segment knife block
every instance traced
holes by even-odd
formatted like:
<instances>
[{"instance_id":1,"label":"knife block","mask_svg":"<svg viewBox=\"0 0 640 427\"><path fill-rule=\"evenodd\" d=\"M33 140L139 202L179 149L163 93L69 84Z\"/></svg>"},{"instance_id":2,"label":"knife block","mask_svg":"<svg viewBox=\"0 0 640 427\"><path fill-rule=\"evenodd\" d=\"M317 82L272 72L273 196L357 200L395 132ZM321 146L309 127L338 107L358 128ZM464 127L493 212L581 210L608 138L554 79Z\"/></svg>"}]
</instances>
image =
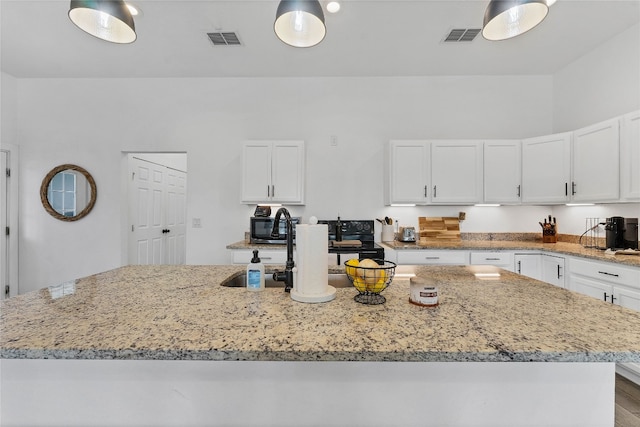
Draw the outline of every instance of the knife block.
<instances>
[{"instance_id":1,"label":"knife block","mask_svg":"<svg viewBox=\"0 0 640 427\"><path fill-rule=\"evenodd\" d=\"M557 243L557 235L556 231L555 226L552 226L548 227L544 227L542 233L543 243Z\"/></svg>"}]
</instances>

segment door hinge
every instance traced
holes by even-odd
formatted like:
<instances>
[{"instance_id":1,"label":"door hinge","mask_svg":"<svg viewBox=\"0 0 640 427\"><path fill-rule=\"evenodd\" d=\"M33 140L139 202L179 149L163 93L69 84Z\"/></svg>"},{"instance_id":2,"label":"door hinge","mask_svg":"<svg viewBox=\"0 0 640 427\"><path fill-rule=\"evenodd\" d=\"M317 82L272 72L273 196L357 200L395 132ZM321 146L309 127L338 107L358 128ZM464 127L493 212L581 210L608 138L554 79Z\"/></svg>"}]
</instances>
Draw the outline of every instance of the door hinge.
<instances>
[{"instance_id":1,"label":"door hinge","mask_svg":"<svg viewBox=\"0 0 640 427\"><path fill-rule=\"evenodd\" d=\"M5 296L9 296L10 294L10 285L6 285L5 288Z\"/></svg>"},{"instance_id":2,"label":"door hinge","mask_svg":"<svg viewBox=\"0 0 640 427\"><path fill-rule=\"evenodd\" d=\"M5 227L5 235L8 236L10 235L10 227L6 226L8 227Z\"/></svg>"},{"instance_id":3,"label":"door hinge","mask_svg":"<svg viewBox=\"0 0 640 427\"><path fill-rule=\"evenodd\" d=\"M131 231L134 232L134 225L131 226Z\"/></svg>"},{"instance_id":4,"label":"door hinge","mask_svg":"<svg viewBox=\"0 0 640 427\"><path fill-rule=\"evenodd\" d=\"M11 170L10 168L6 168L6 177L9 178L11 177Z\"/></svg>"}]
</instances>

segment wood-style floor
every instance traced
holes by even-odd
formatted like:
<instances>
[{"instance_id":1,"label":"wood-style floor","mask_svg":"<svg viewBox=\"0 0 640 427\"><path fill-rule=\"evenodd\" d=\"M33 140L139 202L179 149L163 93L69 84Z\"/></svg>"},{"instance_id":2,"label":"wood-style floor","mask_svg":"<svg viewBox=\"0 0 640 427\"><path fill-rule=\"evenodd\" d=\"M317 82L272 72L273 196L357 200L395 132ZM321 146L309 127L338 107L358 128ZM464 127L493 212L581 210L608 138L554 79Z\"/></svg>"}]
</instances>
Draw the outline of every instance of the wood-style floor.
<instances>
[{"instance_id":1,"label":"wood-style floor","mask_svg":"<svg viewBox=\"0 0 640 427\"><path fill-rule=\"evenodd\" d=\"M640 387L634 383L619 375L616 375L615 400L615 427L640 427Z\"/></svg>"}]
</instances>

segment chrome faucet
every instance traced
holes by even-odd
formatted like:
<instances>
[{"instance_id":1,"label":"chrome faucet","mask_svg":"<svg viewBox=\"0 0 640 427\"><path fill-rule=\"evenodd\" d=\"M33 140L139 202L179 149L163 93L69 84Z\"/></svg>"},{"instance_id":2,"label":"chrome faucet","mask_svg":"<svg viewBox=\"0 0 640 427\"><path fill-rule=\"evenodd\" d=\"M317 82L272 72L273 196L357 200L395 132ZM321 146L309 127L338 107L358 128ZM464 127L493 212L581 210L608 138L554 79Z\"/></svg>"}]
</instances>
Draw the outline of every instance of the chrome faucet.
<instances>
[{"instance_id":1,"label":"chrome faucet","mask_svg":"<svg viewBox=\"0 0 640 427\"><path fill-rule=\"evenodd\" d=\"M286 223L286 237L287 259L284 272L273 272L273 279L276 281L283 281L285 284L285 292L290 292L293 287L293 269L294 265L293 254L293 225L290 214L286 208L282 207L276 212L273 227L271 234L272 237L277 238L280 236L279 229L279 225L281 216L284 215Z\"/></svg>"}]
</instances>

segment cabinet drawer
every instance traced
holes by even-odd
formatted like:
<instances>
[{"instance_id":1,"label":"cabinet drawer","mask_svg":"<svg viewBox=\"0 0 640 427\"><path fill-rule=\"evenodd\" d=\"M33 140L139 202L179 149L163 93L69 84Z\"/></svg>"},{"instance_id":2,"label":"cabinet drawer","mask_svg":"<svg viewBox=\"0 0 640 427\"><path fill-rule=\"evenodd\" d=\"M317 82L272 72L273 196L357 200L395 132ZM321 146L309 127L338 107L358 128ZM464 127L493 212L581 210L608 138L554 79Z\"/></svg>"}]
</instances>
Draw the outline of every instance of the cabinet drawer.
<instances>
[{"instance_id":1,"label":"cabinet drawer","mask_svg":"<svg viewBox=\"0 0 640 427\"><path fill-rule=\"evenodd\" d=\"M605 281L616 284L620 284L635 288L640 290L640 269L627 268L616 264L599 262L573 258L570 263L570 267L572 274L582 275L596 280Z\"/></svg>"},{"instance_id":2,"label":"cabinet drawer","mask_svg":"<svg viewBox=\"0 0 640 427\"><path fill-rule=\"evenodd\" d=\"M398 264L416 264L423 265L427 264L440 265L446 264L451 265L467 265L469 262L469 253L466 251L441 251L419 250L417 251L397 251L397 256Z\"/></svg>"},{"instance_id":3,"label":"cabinet drawer","mask_svg":"<svg viewBox=\"0 0 640 427\"><path fill-rule=\"evenodd\" d=\"M503 252L472 252L470 255L470 261L472 265L488 265L503 266L507 266L511 268L513 264L513 253Z\"/></svg>"},{"instance_id":4,"label":"cabinet drawer","mask_svg":"<svg viewBox=\"0 0 640 427\"><path fill-rule=\"evenodd\" d=\"M260 250L258 255L261 260L263 264L286 264L286 250ZM248 264L251 260L253 256L253 250L233 250L232 260L233 264Z\"/></svg>"}]
</instances>

